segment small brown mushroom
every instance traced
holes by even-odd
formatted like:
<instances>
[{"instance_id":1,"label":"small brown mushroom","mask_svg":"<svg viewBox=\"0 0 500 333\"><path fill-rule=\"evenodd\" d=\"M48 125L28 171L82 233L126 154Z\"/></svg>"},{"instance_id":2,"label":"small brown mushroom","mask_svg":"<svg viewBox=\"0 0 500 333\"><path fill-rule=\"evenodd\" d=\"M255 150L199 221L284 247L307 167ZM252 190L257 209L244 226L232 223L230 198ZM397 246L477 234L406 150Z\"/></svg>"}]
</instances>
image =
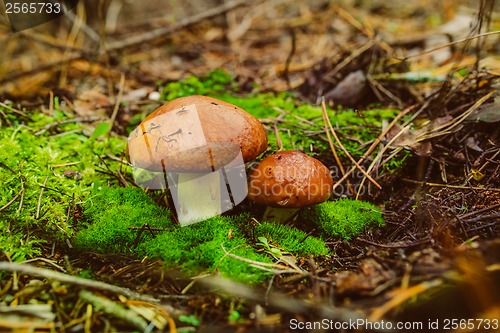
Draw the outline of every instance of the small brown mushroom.
<instances>
[{"instance_id":1,"label":"small brown mushroom","mask_svg":"<svg viewBox=\"0 0 500 333\"><path fill-rule=\"evenodd\" d=\"M281 151L265 158L256 168L252 170L249 176L249 183L248 198L256 203L278 208L287 208L278 210L267 209L263 219L266 220L274 219L280 222L291 219L297 213L300 208L317 204L325 201L332 195L333 179L327 167L319 161L298 151Z\"/></svg>"},{"instance_id":2,"label":"small brown mushroom","mask_svg":"<svg viewBox=\"0 0 500 333\"><path fill-rule=\"evenodd\" d=\"M239 203L246 196L246 185L244 169L244 163L253 159L267 148L267 135L263 126L257 119L237 106L207 96L189 96L176 99L160 107L151 114L129 135L128 152L131 163L136 169L162 173L163 180L167 179L176 207L177 215L181 225L191 224L219 214L227 210L222 203L232 200L232 205ZM156 184L165 189L165 180L162 184Z\"/></svg>"}]
</instances>

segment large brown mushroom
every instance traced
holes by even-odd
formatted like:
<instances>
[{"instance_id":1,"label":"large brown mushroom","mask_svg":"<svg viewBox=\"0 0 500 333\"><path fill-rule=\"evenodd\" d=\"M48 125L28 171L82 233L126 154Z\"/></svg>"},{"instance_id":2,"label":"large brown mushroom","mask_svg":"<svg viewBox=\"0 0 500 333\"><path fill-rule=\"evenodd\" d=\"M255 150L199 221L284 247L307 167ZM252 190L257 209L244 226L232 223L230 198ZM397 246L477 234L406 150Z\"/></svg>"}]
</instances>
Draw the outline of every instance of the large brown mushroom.
<instances>
[{"instance_id":1,"label":"large brown mushroom","mask_svg":"<svg viewBox=\"0 0 500 333\"><path fill-rule=\"evenodd\" d=\"M176 99L160 107L152 113L129 135L128 152L131 164L139 171L158 172L163 175L163 181L156 184L157 188L165 188L167 181L171 191L180 224L185 226L219 214L227 210L229 201L229 208L242 201L247 192L244 163L252 160L267 148L267 137L264 127L257 119L237 106L207 96L189 96Z\"/></svg>"},{"instance_id":2,"label":"large brown mushroom","mask_svg":"<svg viewBox=\"0 0 500 333\"><path fill-rule=\"evenodd\" d=\"M294 217L300 208L317 204L325 201L332 195L333 179L327 167L319 161L298 151L281 151L269 156L262 160L258 166L252 170L249 176L249 182L248 197L251 201L268 206L263 218L265 220L275 220L279 222L284 222ZM274 207L280 209L271 209L268 207Z\"/></svg>"}]
</instances>

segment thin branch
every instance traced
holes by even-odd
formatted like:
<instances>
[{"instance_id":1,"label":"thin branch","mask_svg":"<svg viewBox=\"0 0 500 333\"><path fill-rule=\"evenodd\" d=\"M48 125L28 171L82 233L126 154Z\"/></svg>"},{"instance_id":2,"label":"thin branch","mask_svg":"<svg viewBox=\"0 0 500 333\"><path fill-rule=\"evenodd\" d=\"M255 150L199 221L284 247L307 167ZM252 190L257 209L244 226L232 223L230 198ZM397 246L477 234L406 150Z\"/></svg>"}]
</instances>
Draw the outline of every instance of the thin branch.
<instances>
[{"instance_id":1,"label":"thin branch","mask_svg":"<svg viewBox=\"0 0 500 333\"><path fill-rule=\"evenodd\" d=\"M500 188L492 188L473 186L468 186L452 185L446 184L432 183L426 182L425 184L426 186L437 187L451 188L455 189L470 190L478 190L485 191L500 192ZM402 181L421 185L421 181L417 181L403 178Z\"/></svg>"},{"instance_id":2,"label":"thin branch","mask_svg":"<svg viewBox=\"0 0 500 333\"><path fill-rule=\"evenodd\" d=\"M464 220L462 220L462 222L467 223L477 222L485 220L494 218L498 218L500 217L500 213L493 213L495 214L486 215L473 218ZM496 221L497 224L500 221Z\"/></svg>"},{"instance_id":3,"label":"thin branch","mask_svg":"<svg viewBox=\"0 0 500 333\"><path fill-rule=\"evenodd\" d=\"M24 186L24 179L26 179L22 176L19 177L21 184L21 189L18 193L17 195L2 207L0 207L0 212L7 208L20 196L21 196L20 207L19 205L18 212L20 212L22 205L24 194L25 187ZM0 167L3 167L10 171L12 174L17 175L16 171L15 171L10 167L4 163L0 162Z\"/></svg>"},{"instance_id":4,"label":"thin branch","mask_svg":"<svg viewBox=\"0 0 500 333\"><path fill-rule=\"evenodd\" d=\"M324 124L324 130L327 136L328 142L337 164L338 165L343 176L345 175L345 170L338 155L335 147L331 138L330 132L328 129L328 115L326 110L325 99L322 95L321 100L322 112Z\"/></svg>"},{"instance_id":5,"label":"thin branch","mask_svg":"<svg viewBox=\"0 0 500 333\"><path fill-rule=\"evenodd\" d=\"M397 293L395 292L392 293L393 297L383 304L374 308L368 319L374 322L381 320L389 311L395 309L403 303L429 290L437 288L443 284L443 279L439 278L432 280L423 282L417 285L407 288L400 288Z\"/></svg>"},{"instance_id":6,"label":"thin branch","mask_svg":"<svg viewBox=\"0 0 500 333\"><path fill-rule=\"evenodd\" d=\"M0 271L16 272L24 274L39 276L44 278L56 280L62 282L80 286L114 293L123 295L127 297L151 302L158 302L159 300L149 295L141 294L135 292L129 289L109 284L104 282L85 279L84 278L71 276L66 274L43 268L41 268L24 263L19 263L0 261Z\"/></svg>"},{"instance_id":7,"label":"thin branch","mask_svg":"<svg viewBox=\"0 0 500 333\"><path fill-rule=\"evenodd\" d=\"M278 151L282 151L283 149L283 145L282 141L280 137L278 128L276 124L273 124L273 127L276 139L276 144L278 148Z\"/></svg>"},{"instance_id":8,"label":"thin branch","mask_svg":"<svg viewBox=\"0 0 500 333\"><path fill-rule=\"evenodd\" d=\"M329 72L325 75L323 76L322 80L332 83L336 83L335 81L330 78L332 78L341 70L345 67L352 61L363 53L371 48L375 43L372 39L362 46L356 49L351 55L347 57L342 61L334 68Z\"/></svg>"},{"instance_id":9,"label":"thin branch","mask_svg":"<svg viewBox=\"0 0 500 333\"><path fill-rule=\"evenodd\" d=\"M351 155L346 148L345 148L340 140L337 135L330 121L329 117L326 117L327 123L331 132L335 139L337 143L342 150L351 161L361 172L364 176L374 184L377 188L381 189L382 187L367 173ZM326 108L324 99L322 102L322 108Z\"/></svg>"},{"instance_id":10,"label":"thin branch","mask_svg":"<svg viewBox=\"0 0 500 333\"><path fill-rule=\"evenodd\" d=\"M127 309L122 305L113 301L96 295L86 290L81 290L79 293L79 297L86 302L92 304L98 311L102 311L115 317L123 320L136 327L141 331L145 332L148 325L147 321L136 312L132 310Z\"/></svg>"},{"instance_id":11,"label":"thin branch","mask_svg":"<svg viewBox=\"0 0 500 333\"><path fill-rule=\"evenodd\" d=\"M13 81L22 77L34 75L38 73L43 72L52 68L61 66L72 61L84 58L90 55L89 53L77 52L64 59L59 59L43 64L38 65L30 70L24 71L18 71L5 75L0 79L0 83L8 82Z\"/></svg>"},{"instance_id":12,"label":"thin branch","mask_svg":"<svg viewBox=\"0 0 500 333\"><path fill-rule=\"evenodd\" d=\"M223 14L237 7L248 4L250 3L246 0L237 0L235 1L227 2L217 7L212 8L203 12L186 18L172 25L147 32L108 44L106 48L106 52L115 51L148 42L171 33L175 31L189 26L209 18Z\"/></svg>"},{"instance_id":13,"label":"thin branch","mask_svg":"<svg viewBox=\"0 0 500 333\"><path fill-rule=\"evenodd\" d=\"M350 321L365 320L364 316L358 312L347 308L335 307L325 302L318 300L313 302L306 300L291 297L282 293L270 292L267 298L267 302L269 306L286 311L294 314L299 313L306 314L315 313L318 317L331 320L348 322ZM226 294L258 302L262 302L262 300L266 299L266 295L244 284L240 283L218 276L209 276L199 280L201 283L208 287L223 291ZM390 332L390 330L379 328L381 329L374 329L373 332Z\"/></svg>"},{"instance_id":14,"label":"thin branch","mask_svg":"<svg viewBox=\"0 0 500 333\"><path fill-rule=\"evenodd\" d=\"M149 42L153 40L167 35L173 32L197 23L203 20L220 15L240 6L251 4L246 0L235 0L213 8L196 15L187 18L175 24L144 33L134 36L109 43L108 46L98 52L77 51L66 58L56 60L52 62L40 65L30 70L14 72L0 79L0 83L16 80L21 77L32 75L70 62L76 60L120 50L126 48Z\"/></svg>"},{"instance_id":15,"label":"thin branch","mask_svg":"<svg viewBox=\"0 0 500 333\"><path fill-rule=\"evenodd\" d=\"M41 202L43 195L44 190L49 177L47 176L46 176L43 184L41 187L39 197L38 199L36 212L35 219L38 220L40 216L40 212Z\"/></svg>"},{"instance_id":16,"label":"thin branch","mask_svg":"<svg viewBox=\"0 0 500 333\"><path fill-rule=\"evenodd\" d=\"M487 224L481 225L479 226L474 228L468 229L467 230L468 233L475 231L481 230L484 229L489 228L496 225L496 224L500 223L500 221L498 220L495 221ZM466 222L470 222L468 221L463 221Z\"/></svg>"},{"instance_id":17,"label":"thin branch","mask_svg":"<svg viewBox=\"0 0 500 333\"><path fill-rule=\"evenodd\" d=\"M77 17L72 11L67 11L64 16L66 18L71 22L74 24L78 20L81 26L80 28L82 32L92 40L97 43L101 42L100 41L100 35L92 28L83 21L81 17Z\"/></svg>"},{"instance_id":18,"label":"thin branch","mask_svg":"<svg viewBox=\"0 0 500 333\"><path fill-rule=\"evenodd\" d=\"M500 203L497 204L492 206L491 206L478 210L467 213L460 216L458 217L461 219L465 219L470 217L476 215L492 210L500 207Z\"/></svg>"},{"instance_id":19,"label":"thin branch","mask_svg":"<svg viewBox=\"0 0 500 333\"><path fill-rule=\"evenodd\" d=\"M432 138L456 132L460 128L455 128L461 123L474 111L490 98L491 98L496 91L492 91L479 99L467 110L449 122L437 127L432 129L426 133L424 133L416 138L416 142L427 140Z\"/></svg>"},{"instance_id":20,"label":"thin branch","mask_svg":"<svg viewBox=\"0 0 500 333\"><path fill-rule=\"evenodd\" d=\"M113 127L116 117L118 113L121 101L123 94L125 83L125 74L123 73L122 72L120 80L119 91L115 101L115 104L111 118L110 125L110 130L108 131L108 135L111 135L111 130Z\"/></svg>"},{"instance_id":21,"label":"thin branch","mask_svg":"<svg viewBox=\"0 0 500 333\"><path fill-rule=\"evenodd\" d=\"M396 125L399 120L414 108L414 106L411 106L406 109L400 112L384 130L380 134L374 141L370 147L358 161L358 164L361 164L375 149L379 145L382 140L392 128ZM356 166L352 166L346 174L339 180L334 184L333 189L334 189L342 183L348 177L356 170ZM368 167L368 172L371 172L372 166Z\"/></svg>"},{"instance_id":22,"label":"thin branch","mask_svg":"<svg viewBox=\"0 0 500 333\"><path fill-rule=\"evenodd\" d=\"M384 244L376 243L366 239L359 237L358 236L355 240L381 248L391 249L395 249L408 248L422 245L427 243L431 241L431 239L426 239L419 241L411 243L397 244Z\"/></svg>"},{"instance_id":23,"label":"thin branch","mask_svg":"<svg viewBox=\"0 0 500 333\"><path fill-rule=\"evenodd\" d=\"M24 186L22 186L21 190L8 202L2 207L0 207L0 212L4 210L10 206L10 205L16 201L18 197L22 194L24 190Z\"/></svg>"},{"instance_id":24,"label":"thin branch","mask_svg":"<svg viewBox=\"0 0 500 333\"><path fill-rule=\"evenodd\" d=\"M65 124L75 122L86 122L101 121L106 119L100 116L90 116L88 117L79 117L68 119L55 121L55 122L45 125L42 129L34 133L35 137L42 134L53 127L63 124Z\"/></svg>"},{"instance_id":25,"label":"thin branch","mask_svg":"<svg viewBox=\"0 0 500 333\"><path fill-rule=\"evenodd\" d=\"M27 115L23 112L19 110L15 109L8 105L4 103L0 102L0 106L17 114L24 117L27 117Z\"/></svg>"},{"instance_id":26,"label":"thin branch","mask_svg":"<svg viewBox=\"0 0 500 333\"><path fill-rule=\"evenodd\" d=\"M490 36L491 35L500 34L500 31L491 31L462 39L452 42L427 50L424 51L414 55L408 56L398 60L405 61L409 59L430 53L447 47L472 40L477 38Z\"/></svg>"},{"instance_id":27,"label":"thin branch","mask_svg":"<svg viewBox=\"0 0 500 333\"><path fill-rule=\"evenodd\" d=\"M383 155L399 137L400 136L409 130L410 130L411 126L410 124L404 127L386 144L378 153L376 157L375 157L370 165L367 170L368 173L371 173L377 163L382 159ZM366 179L366 177L364 177L361 182L359 188L361 190ZM361 192L358 192L358 196L359 194Z\"/></svg>"},{"instance_id":28,"label":"thin branch","mask_svg":"<svg viewBox=\"0 0 500 333\"><path fill-rule=\"evenodd\" d=\"M500 148L499 150L497 150L495 154L482 165L477 171L478 172L482 172L482 170L488 166L490 162L490 161L494 161L496 157L497 157L500 152ZM467 177L463 184L465 184L469 182L473 176L472 171Z\"/></svg>"},{"instance_id":29,"label":"thin branch","mask_svg":"<svg viewBox=\"0 0 500 333\"><path fill-rule=\"evenodd\" d=\"M227 251L222 244L220 245L225 254L225 256L228 256L241 261L248 263L253 267L269 271L273 271L278 273L276 274L287 273L291 273L287 266L277 264L273 264L262 262L257 261L238 256ZM293 273L298 273L294 269Z\"/></svg>"}]
</instances>

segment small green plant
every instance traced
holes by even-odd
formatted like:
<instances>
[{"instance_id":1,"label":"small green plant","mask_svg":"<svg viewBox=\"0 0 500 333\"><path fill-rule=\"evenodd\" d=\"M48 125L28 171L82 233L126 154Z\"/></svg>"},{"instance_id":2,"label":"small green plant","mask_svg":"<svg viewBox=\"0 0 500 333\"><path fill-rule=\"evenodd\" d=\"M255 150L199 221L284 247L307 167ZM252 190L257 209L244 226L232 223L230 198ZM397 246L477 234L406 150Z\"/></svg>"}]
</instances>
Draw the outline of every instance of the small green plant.
<instances>
[{"instance_id":1,"label":"small green plant","mask_svg":"<svg viewBox=\"0 0 500 333\"><path fill-rule=\"evenodd\" d=\"M256 243L256 245L262 247L265 252L268 253L274 257L278 259L282 257L283 254L282 254L281 250L273 245L273 246L270 245L268 240L266 237L260 236L262 237L258 237L259 242Z\"/></svg>"},{"instance_id":2,"label":"small green plant","mask_svg":"<svg viewBox=\"0 0 500 333\"><path fill-rule=\"evenodd\" d=\"M384 164L383 166L383 170L389 173L393 173L398 171L401 170L405 163L407 159L411 156L411 152L407 150L403 150L395 156Z\"/></svg>"},{"instance_id":3,"label":"small green plant","mask_svg":"<svg viewBox=\"0 0 500 333\"><path fill-rule=\"evenodd\" d=\"M308 221L316 223L321 229L322 234L326 237L330 237L341 238L347 240L357 236L367 228L374 226L383 226L385 222L382 217L382 212L380 208L370 203L363 201L347 199L341 199L327 202L305 209L299 214L299 218Z\"/></svg>"},{"instance_id":4,"label":"small green plant","mask_svg":"<svg viewBox=\"0 0 500 333\"><path fill-rule=\"evenodd\" d=\"M87 269L84 269L80 271L78 275L79 277L87 279L92 279L94 274L93 273L91 270Z\"/></svg>"},{"instance_id":5,"label":"small green plant","mask_svg":"<svg viewBox=\"0 0 500 333\"><path fill-rule=\"evenodd\" d=\"M228 318L227 316L229 322L237 322L242 319L241 315L238 311L234 310L232 310L228 316Z\"/></svg>"},{"instance_id":6,"label":"small green plant","mask_svg":"<svg viewBox=\"0 0 500 333\"><path fill-rule=\"evenodd\" d=\"M97 125L90 138L91 140L95 140L103 136L108 133L111 129L111 124L108 122L102 122Z\"/></svg>"},{"instance_id":7,"label":"small green plant","mask_svg":"<svg viewBox=\"0 0 500 333\"><path fill-rule=\"evenodd\" d=\"M194 315L180 315L179 317L178 315L178 320L185 323L197 327L195 326L199 326L201 323L199 319Z\"/></svg>"},{"instance_id":8,"label":"small green plant","mask_svg":"<svg viewBox=\"0 0 500 333\"><path fill-rule=\"evenodd\" d=\"M270 222L264 222L255 227L255 234L258 235L258 239L264 248L274 254L280 251L280 258L282 253L278 248L282 248L283 250L300 256L315 255L324 255L328 253L328 250L323 240L307 234L303 231L295 228L291 228L284 225ZM271 246L269 240L272 240ZM264 239L267 242L263 242Z\"/></svg>"}]
</instances>

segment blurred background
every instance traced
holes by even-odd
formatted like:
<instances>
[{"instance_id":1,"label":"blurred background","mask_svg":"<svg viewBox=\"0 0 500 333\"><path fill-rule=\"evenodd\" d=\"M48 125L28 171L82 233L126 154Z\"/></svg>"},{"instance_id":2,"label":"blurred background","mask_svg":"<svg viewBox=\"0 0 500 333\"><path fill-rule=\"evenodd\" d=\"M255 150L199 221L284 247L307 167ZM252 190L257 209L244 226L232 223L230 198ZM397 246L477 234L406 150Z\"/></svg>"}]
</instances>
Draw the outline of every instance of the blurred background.
<instances>
[{"instance_id":1,"label":"blurred background","mask_svg":"<svg viewBox=\"0 0 500 333\"><path fill-rule=\"evenodd\" d=\"M179 1L100 0L96 1L79 1L75 9L65 15L45 24L16 33L11 32L5 9L0 7L0 93L3 98L15 96L47 96L49 91L58 89L76 95L95 86L105 95L113 96L122 73L126 75L126 90L147 87L154 90L157 83L177 80L189 74L200 75L216 68L223 68L236 75L243 90L290 90L301 87L305 95L318 95L318 89L327 89L331 87L317 87L317 72L330 70L354 52L377 46L376 52L404 57L476 33L478 13L482 7L495 6L489 24L490 30L499 30L498 5L491 1L444 0L439 2L427 0L401 1L372 0L306 1L281 0L249 1L203 1L193 0ZM446 49L412 60L423 66L433 65L438 66L452 59L453 48ZM357 64L351 64L331 77L332 83L356 69L366 69L374 62L373 57L365 57ZM484 52L497 52L500 44L498 35L484 40Z\"/></svg>"}]
</instances>

